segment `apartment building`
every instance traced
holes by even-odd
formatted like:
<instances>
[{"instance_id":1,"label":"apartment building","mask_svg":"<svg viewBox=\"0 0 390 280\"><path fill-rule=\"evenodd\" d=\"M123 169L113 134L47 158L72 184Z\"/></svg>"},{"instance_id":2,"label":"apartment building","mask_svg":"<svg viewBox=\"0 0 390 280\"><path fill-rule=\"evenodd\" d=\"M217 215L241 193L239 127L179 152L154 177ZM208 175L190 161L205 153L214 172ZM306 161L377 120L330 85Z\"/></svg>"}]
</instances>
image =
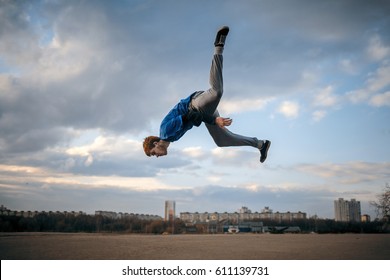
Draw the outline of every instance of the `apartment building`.
<instances>
[{"instance_id":1,"label":"apartment building","mask_svg":"<svg viewBox=\"0 0 390 280\"><path fill-rule=\"evenodd\" d=\"M334 201L334 203L335 221L350 222L350 221L359 222L361 221L361 208L360 201L356 201L356 199L352 199L349 201L342 198L338 198L340 199Z\"/></svg>"},{"instance_id":2,"label":"apartment building","mask_svg":"<svg viewBox=\"0 0 390 280\"><path fill-rule=\"evenodd\" d=\"M249 209L244 206L236 212L230 213L226 212L222 213L216 212L211 213L207 212L200 213L196 212L180 212L180 219L185 222L189 223L210 222L224 222L239 223L244 221L259 220L275 220L281 222L287 222L300 219L306 219L307 217L306 213L302 212L273 212L273 210L266 206L261 212L253 212Z\"/></svg>"}]
</instances>

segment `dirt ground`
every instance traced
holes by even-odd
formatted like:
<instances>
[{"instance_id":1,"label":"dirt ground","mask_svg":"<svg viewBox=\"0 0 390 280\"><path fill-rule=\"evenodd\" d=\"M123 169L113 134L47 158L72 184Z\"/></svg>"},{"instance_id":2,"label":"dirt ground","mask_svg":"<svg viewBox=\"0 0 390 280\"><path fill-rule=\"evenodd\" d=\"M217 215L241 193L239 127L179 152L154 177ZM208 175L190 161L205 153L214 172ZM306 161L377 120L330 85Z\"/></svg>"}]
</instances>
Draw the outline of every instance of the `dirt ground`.
<instances>
[{"instance_id":1,"label":"dirt ground","mask_svg":"<svg viewBox=\"0 0 390 280\"><path fill-rule=\"evenodd\" d=\"M0 233L0 254L1 260L150 260L226 260L230 259L241 260L292 260L390 260L390 234L273 234L199 235L129 235L107 234L76 234L54 233Z\"/></svg>"}]
</instances>

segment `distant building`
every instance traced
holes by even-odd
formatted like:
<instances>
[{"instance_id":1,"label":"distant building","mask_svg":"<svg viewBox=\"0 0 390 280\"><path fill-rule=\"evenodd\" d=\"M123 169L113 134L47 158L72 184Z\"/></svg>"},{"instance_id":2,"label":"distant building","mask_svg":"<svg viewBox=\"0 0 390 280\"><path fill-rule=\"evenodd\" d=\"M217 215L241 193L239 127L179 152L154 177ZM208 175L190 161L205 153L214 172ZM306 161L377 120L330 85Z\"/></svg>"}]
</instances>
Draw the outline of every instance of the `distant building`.
<instances>
[{"instance_id":1,"label":"distant building","mask_svg":"<svg viewBox=\"0 0 390 280\"><path fill-rule=\"evenodd\" d=\"M288 212L282 213L278 212L274 213L269 207L265 207L261 212L253 212L246 207L244 205L238 212L230 213L226 212L222 213L215 212L211 213L206 212L202 213L194 212L195 213L185 212L180 213L180 219L186 223L190 223L209 222L213 221L221 223L227 222L234 223L240 223L245 221L262 220L275 220L279 222L287 222L295 220L304 219L307 217L306 213L300 212Z\"/></svg>"},{"instance_id":2,"label":"distant building","mask_svg":"<svg viewBox=\"0 0 390 280\"><path fill-rule=\"evenodd\" d=\"M235 225L224 225L223 228L223 232L226 233L240 233L238 232L245 233L251 232L254 233L263 233L264 231L263 223L261 222L245 222Z\"/></svg>"},{"instance_id":3,"label":"distant building","mask_svg":"<svg viewBox=\"0 0 390 280\"><path fill-rule=\"evenodd\" d=\"M165 221L173 221L175 218L175 201L165 201Z\"/></svg>"},{"instance_id":4,"label":"distant building","mask_svg":"<svg viewBox=\"0 0 390 280\"><path fill-rule=\"evenodd\" d=\"M95 212L95 216L101 216L107 218L114 219L133 218L141 220L149 220L147 221L156 220L160 220L162 219L160 216L156 215L143 214L125 213L120 212L108 211L96 210Z\"/></svg>"},{"instance_id":5,"label":"distant building","mask_svg":"<svg viewBox=\"0 0 390 280\"><path fill-rule=\"evenodd\" d=\"M361 220L361 209L360 202L355 200L356 199L351 199L351 201L345 200L343 198L339 198L339 199L334 201L335 222L336 221L351 222L349 221L360 222Z\"/></svg>"},{"instance_id":6,"label":"distant building","mask_svg":"<svg viewBox=\"0 0 390 280\"><path fill-rule=\"evenodd\" d=\"M39 215L57 215L74 216L85 215L85 213L81 211L77 212L73 211L67 212L69 211L54 211L56 212L51 211L45 212L47 211L24 211L10 210L4 207L0 210L0 216L11 216L28 218L32 218Z\"/></svg>"},{"instance_id":7,"label":"distant building","mask_svg":"<svg viewBox=\"0 0 390 280\"><path fill-rule=\"evenodd\" d=\"M85 212L79 211L23 211L11 210L1 205L0 208L0 216L11 216L28 218L32 218L39 215L60 216L60 215L70 217L75 217L84 215L88 215ZM95 216L102 216L108 218L116 219L132 217L142 220L162 220L162 217L156 215L125 213L119 212L119 213L111 211L105 211L97 210L95 212Z\"/></svg>"}]
</instances>

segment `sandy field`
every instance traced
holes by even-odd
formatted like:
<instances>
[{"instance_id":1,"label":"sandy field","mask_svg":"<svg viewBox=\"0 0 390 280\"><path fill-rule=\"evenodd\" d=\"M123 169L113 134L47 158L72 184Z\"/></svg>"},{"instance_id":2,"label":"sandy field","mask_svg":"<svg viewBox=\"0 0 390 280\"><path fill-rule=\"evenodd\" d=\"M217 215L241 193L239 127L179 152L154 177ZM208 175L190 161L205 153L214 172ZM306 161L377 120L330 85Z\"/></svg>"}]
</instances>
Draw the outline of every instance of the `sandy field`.
<instances>
[{"instance_id":1,"label":"sandy field","mask_svg":"<svg viewBox=\"0 0 390 280\"><path fill-rule=\"evenodd\" d=\"M108 234L94 234L36 233L0 233L0 256L2 260L132 260L197 260L201 259L214 260L226 260L230 259L243 260L249 259L254 260L262 259L269 260L390 260L390 234L278 234L194 235L130 235Z\"/></svg>"}]
</instances>

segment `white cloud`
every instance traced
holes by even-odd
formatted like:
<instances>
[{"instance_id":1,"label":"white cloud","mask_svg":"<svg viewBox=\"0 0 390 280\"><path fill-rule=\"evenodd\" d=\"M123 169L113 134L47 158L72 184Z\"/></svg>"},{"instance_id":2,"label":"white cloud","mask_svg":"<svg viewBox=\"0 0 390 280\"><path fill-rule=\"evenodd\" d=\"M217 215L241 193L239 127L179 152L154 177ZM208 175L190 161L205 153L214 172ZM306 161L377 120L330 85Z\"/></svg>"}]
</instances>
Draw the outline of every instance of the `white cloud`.
<instances>
[{"instance_id":1,"label":"white cloud","mask_svg":"<svg viewBox=\"0 0 390 280\"><path fill-rule=\"evenodd\" d=\"M384 63L384 65L378 68L374 75L367 80L367 90L371 93L376 92L390 85L390 64L388 63Z\"/></svg>"},{"instance_id":2,"label":"white cloud","mask_svg":"<svg viewBox=\"0 0 390 280\"><path fill-rule=\"evenodd\" d=\"M374 96L371 98L369 103L374 106L377 107L386 106L390 106L390 91L389 91L382 94L378 94Z\"/></svg>"},{"instance_id":3,"label":"white cloud","mask_svg":"<svg viewBox=\"0 0 390 280\"><path fill-rule=\"evenodd\" d=\"M130 154L135 152L140 151L142 146L140 142L132 140L127 139L124 137L119 137L99 135L95 138L91 144L80 146L71 147L66 150L66 153L70 155L75 155L84 157L88 157L92 154L98 154L102 156L107 155L113 155L120 156L126 154Z\"/></svg>"},{"instance_id":4,"label":"white cloud","mask_svg":"<svg viewBox=\"0 0 390 280\"><path fill-rule=\"evenodd\" d=\"M312 164L299 165L296 169L299 171L307 173L327 179L332 179L342 184L346 184L350 185L369 182L374 182L378 180L385 182L390 179L390 175L388 171L390 168L390 162L376 163L356 161L351 162L343 163L334 163Z\"/></svg>"},{"instance_id":5,"label":"white cloud","mask_svg":"<svg viewBox=\"0 0 390 280\"><path fill-rule=\"evenodd\" d=\"M347 97L348 97L350 101L354 103L365 102L370 99L373 95L383 95L380 91L390 86L390 64L385 62L382 66L377 69L375 73L374 73L367 79L365 83L365 87L347 93ZM368 103L377 107L376 102L380 102L380 100L372 101ZM385 100L387 95L386 92L383 97L379 97L379 99Z\"/></svg>"},{"instance_id":6,"label":"white cloud","mask_svg":"<svg viewBox=\"0 0 390 280\"><path fill-rule=\"evenodd\" d=\"M377 34L370 38L369 44L367 50L367 51L369 58L375 61L380 61L384 59L388 56L390 55L390 47L384 45L382 41L380 36Z\"/></svg>"},{"instance_id":7,"label":"white cloud","mask_svg":"<svg viewBox=\"0 0 390 280\"><path fill-rule=\"evenodd\" d=\"M8 165L0 164L0 172L12 173L16 174L20 173L33 175L31 174L43 174L45 173L44 169L37 167L30 166L14 165Z\"/></svg>"},{"instance_id":8,"label":"white cloud","mask_svg":"<svg viewBox=\"0 0 390 280\"><path fill-rule=\"evenodd\" d=\"M93 164L94 159L92 155L90 153L87 157L87 159L85 161L84 165L88 167L89 166Z\"/></svg>"},{"instance_id":9,"label":"white cloud","mask_svg":"<svg viewBox=\"0 0 390 280\"><path fill-rule=\"evenodd\" d=\"M315 97L313 102L314 106L321 107L331 107L338 103L338 99L336 95L332 94L334 90L332 86L328 86L323 89L319 91Z\"/></svg>"},{"instance_id":10,"label":"white cloud","mask_svg":"<svg viewBox=\"0 0 390 280\"><path fill-rule=\"evenodd\" d=\"M357 74L357 67L353 62L352 60L348 59L342 59L339 63L341 70L348 74L353 75Z\"/></svg>"},{"instance_id":11,"label":"white cloud","mask_svg":"<svg viewBox=\"0 0 390 280\"><path fill-rule=\"evenodd\" d=\"M0 74L0 95L1 95L3 99L7 93L9 98L10 97L12 96L12 95L10 91L12 88L12 84L11 77L8 75Z\"/></svg>"},{"instance_id":12,"label":"white cloud","mask_svg":"<svg viewBox=\"0 0 390 280\"><path fill-rule=\"evenodd\" d=\"M370 93L365 89L361 89L357 90L351 91L346 94L348 99L353 103L360 103L366 101L370 95Z\"/></svg>"},{"instance_id":13,"label":"white cloud","mask_svg":"<svg viewBox=\"0 0 390 280\"><path fill-rule=\"evenodd\" d=\"M335 93L334 95L334 90L333 86L329 85L324 88L320 89L316 94L313 99L312 104L314 107L318 107L321 109L315 110L312 114L312 121L317 122L321 120L327 115L327 111L323 108L333 107L340 103L340 99Z\"/></svg>"},{"instance_id":14,"label":"white cloud","mask_svg":"<svg viewBox=\"0 0 390 280\"><path fill-rule=\"evenodd\" d=\"M187 156L194 158L203 158L205 156L205 152L203 151L202 147L198 146L199 147L188 147L183 149L183 153Z\"/></svg>"},{"instance_id":15,"label":"white cloud","mask_svg":"<svg viewBox=\"0 0 390 280\"><path fill-rule=\"evenodd\" d=\"M218 148L213 149L212 152L213 157L224 160L228 159L232 159L237 158L240 151L239 150L226 148L216 147Z\"/></svg>"},{"instance_id":16,"label":"white cloud","mask_svg":"<svg viewBox=\"0 0 390 280\"><path fill-rule=\"evenodd\" d=\"M96 54L96 48L91 48L87 41L69 40L61 43L55 36L52 42L47 47L43 49L41 57L33 70L31 79L38 80L43 83L59 81L63 81L81 74L82 72L86 70L89 65Z\"/></svg>"},{"instance_id":17,"label":"white cloud","mask_svg":"<svg viewBox=\"0 0 390 280\"><path fill-rule=\"evenodd\" d=\"M269 104L275 98L251 98L249 99L241 98L239 99L228 99L230 100L223 99L219 105L218 109L226 115L234 113L238 113L252 111L261 110L265 108L267 104Z\"/></svg>"},{"instance_id":18,"label":"white cloud","mask_svg":"<svg viewBox=\"0 0 390 280\"><path fill-rule=\"evenodd\" d=\"M296 118L298 117L300 108L299 103L291 101L284 101L280 106L279 105L278 112L285 116L287 118Z\"/></svg>"},{"instance_id":19,"label":"white cloud","mask_svg":"<svg viewBox=\"0 0 390 280\"><path fill-rule=\"evenodd\" d=\"M209 176L207 177L208 181L209 181L214 184L220 182L221 182L222 178L223 177L217 176Z\"/></svg>"},{"instance_id":20,"label":"white cloud","mask_svg":"<svg viewBox=\"0 0 390 280\"><path fill-rule=\"evenodd\" d=\"M25 166L0 165L0 175L3 180L7 180L9 185L18 185L22 188L29 188L26 184L27 181L30 185L50 186L51 188L67 186L74 188L81 188L85 189L113 187L118 188L122 188L139 191L152 191L159 190L184 189L188 187L182 186L176 186L174 187L163 183L158 178L128 177L111 175L109 176L96 176L82 175L67 173L63 173L44 168Z\"/></svg>"},{"instance_id":21,"label":"white cloud","mask_svg":"<svg viewBox=\"0 0 390 280\"><path fill-rule=\"evenodd\" d=\"M326 116L327 112L324 110L316 110L318 111L314 111L312 114L312 119L316 122L320 121L322 119Z\"/></svg>"}]
</instances>

